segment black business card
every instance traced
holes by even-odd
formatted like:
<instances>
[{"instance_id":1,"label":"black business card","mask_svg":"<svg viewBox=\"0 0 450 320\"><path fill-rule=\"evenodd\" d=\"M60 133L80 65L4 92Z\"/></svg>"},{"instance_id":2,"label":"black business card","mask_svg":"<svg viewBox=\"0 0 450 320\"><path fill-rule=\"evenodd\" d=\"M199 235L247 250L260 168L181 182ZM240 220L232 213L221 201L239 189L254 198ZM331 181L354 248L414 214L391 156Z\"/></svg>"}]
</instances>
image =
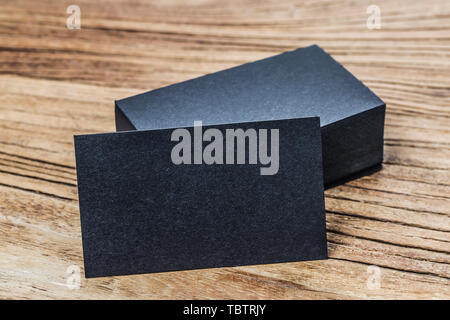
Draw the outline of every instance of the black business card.
<instances>
[{"instance_id":1,"label":"black business card","mask_svg":"<svg viewBox=\"0 0 450 320\"><path fill-rule=\"evenodd\" d=\"M84 259L86 277L93 277L217 267L276 263L327 258L327 252L323 189L321 135L319 117L271 121L238 123L204 127L199 121L190 127L75 136L75 146Z\"/></svg>"}]
</instances>

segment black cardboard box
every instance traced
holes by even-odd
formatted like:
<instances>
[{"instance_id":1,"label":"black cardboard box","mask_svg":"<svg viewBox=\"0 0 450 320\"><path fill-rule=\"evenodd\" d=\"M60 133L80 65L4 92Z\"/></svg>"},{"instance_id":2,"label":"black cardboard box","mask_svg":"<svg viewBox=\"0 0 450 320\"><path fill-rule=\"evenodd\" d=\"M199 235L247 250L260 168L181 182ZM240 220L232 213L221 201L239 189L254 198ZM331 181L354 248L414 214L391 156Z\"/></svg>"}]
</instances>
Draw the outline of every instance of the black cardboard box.
<instances>
[{"instance_id":1,"label":"black cardboard box","mask_svg":"<svg viewBox=\"0 0 450 320\"><path fill-rule=\"evenodd\" d=\"M74 136L84 260L86 277L94 277L191 269L286 262L327 258L327 249L323 187L321 137L319 118L307 118L252 122L200 127L201 126L173 129L160 129ZM249 140L243 163L239 164L239 144L236 138L229 149L227 135L240 129L257 137L257 149L252 149ZM223 149L216 148L214 154L217 163L207 165L205 154L210 143L220 141L218 131L223 136ZM216 137L199 143L203 151L203 159L195 159L198 132L207 137L209 129L216 130ZM187 154L176 149L179 143L189 141L190 164L178 162L178 156ZM251 150L255 152L270 151L271 161L251 163ZM178 130L182 130L190 139L176 139ZM235 164L224 163L230 153ZM270 173L263 170L271 167ZM268 144L262 149L264 140Z\"/></svg>"},{"instance_id":2,"label":"black cardboard box","mask_svg":"<svg viewBox=\"0 0 450 320\"><path fill-rule=\"evenodd\" d=\"M320 116L323 150L323 162L324 182L327 187L380 168L383 156L383 138L385 110L385 103L318 46L314 45L229 69L127 98L116 102L116 131L173 128L189 126L196 120L202 121L204 125L212 125Z\"/></svg>"}]
</instances>

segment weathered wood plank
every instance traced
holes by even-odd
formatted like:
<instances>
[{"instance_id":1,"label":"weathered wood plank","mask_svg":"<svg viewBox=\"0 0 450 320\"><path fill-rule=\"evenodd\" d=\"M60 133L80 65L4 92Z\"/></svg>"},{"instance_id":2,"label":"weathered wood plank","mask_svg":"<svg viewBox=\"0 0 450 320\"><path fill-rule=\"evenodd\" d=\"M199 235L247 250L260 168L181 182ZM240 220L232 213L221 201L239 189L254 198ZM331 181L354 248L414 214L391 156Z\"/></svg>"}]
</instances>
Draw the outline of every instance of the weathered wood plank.
<instances>
[{"instance_id":1,"label":"weathered wood plank","mask_svg":"<svg viewBox=\"0 0 450 320\"><path fill-rule=\"evenodd\" d=\"M65 25L67 4L48 0L39 0L0 1L0 298L205 298L302 298L306 299L407 298L450 298L450 6L448 0L416 1L397 0L381 2L382 27L378 30L367 30L367 8L372 1L245 1L105 1L77 0L82 12L82 30L68 30ZM319 44L367 85L387 103L383 170L326 191L327 231L330 259L322 261L201 270L81 280L81 288L72 290L67 285L67 267L83 267L73 142L73 134L114 131L113 100L314 43ZM370 266L378 266L381 276L379 289L368 286Z\"/></svg>"}]
</instances>

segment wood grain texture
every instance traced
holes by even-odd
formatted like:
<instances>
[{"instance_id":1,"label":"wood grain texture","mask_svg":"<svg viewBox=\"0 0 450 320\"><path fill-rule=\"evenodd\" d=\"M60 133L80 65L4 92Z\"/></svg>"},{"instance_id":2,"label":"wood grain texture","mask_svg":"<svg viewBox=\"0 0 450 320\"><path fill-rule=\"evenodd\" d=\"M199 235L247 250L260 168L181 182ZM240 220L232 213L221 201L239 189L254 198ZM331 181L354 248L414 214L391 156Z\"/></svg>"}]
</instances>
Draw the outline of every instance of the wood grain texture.
<instances>
[{"instance_id":1,"label":"wood grain texture","mask_svg":"<svg viewBox=\"0 0 450 320\"><path fill-rule=\"evenodd\" d=\"M381 10L381 30L370 30L366 28L367 8L373 1L270 1L250 0L242 1L196 0L148 1L138 0L96 1L76 0L81 9L81 30L66 29L66 9L73 1L0 0L0 298L107 298L181 299L186 298L348 299L365 298L413 299L420 298L450 299L450 2L446 0L420 1L384 1L378 3ZM387 103L384 164L382 171L326 191L327 231L330 259L325 261L292 263L92 279L81 278L81 288L72 290L67 287L67 268L72 265L83 267L73 142L73 134L114 131L113 100L315 43L320 45L367 85ZM380 288L368 288L368 266L379 266L381 274Z\"/></svg>"}]
</instances>

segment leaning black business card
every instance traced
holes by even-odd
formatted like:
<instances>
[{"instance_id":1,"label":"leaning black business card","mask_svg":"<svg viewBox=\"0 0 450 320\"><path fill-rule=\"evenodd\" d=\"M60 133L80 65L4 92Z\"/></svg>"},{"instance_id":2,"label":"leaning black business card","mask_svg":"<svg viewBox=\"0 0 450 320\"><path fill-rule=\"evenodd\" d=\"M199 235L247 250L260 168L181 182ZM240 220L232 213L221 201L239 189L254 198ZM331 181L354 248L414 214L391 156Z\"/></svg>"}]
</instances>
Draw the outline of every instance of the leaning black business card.
<instances>
[{"instance_id":1,"label":"leaning black business card","mask_svg":"<svg viewBox=\"0 0 450 320\"><path fill-rule=\"evenodd\" d=\"M75 136L75 146L84 259L86 277L93 277L217 267L276 263L327 258L326 234L323 189L321 135L319 117L271 121L240 123L203 127L199 121L187 128L149 130Z\"/></svg>"}]
</instances>

